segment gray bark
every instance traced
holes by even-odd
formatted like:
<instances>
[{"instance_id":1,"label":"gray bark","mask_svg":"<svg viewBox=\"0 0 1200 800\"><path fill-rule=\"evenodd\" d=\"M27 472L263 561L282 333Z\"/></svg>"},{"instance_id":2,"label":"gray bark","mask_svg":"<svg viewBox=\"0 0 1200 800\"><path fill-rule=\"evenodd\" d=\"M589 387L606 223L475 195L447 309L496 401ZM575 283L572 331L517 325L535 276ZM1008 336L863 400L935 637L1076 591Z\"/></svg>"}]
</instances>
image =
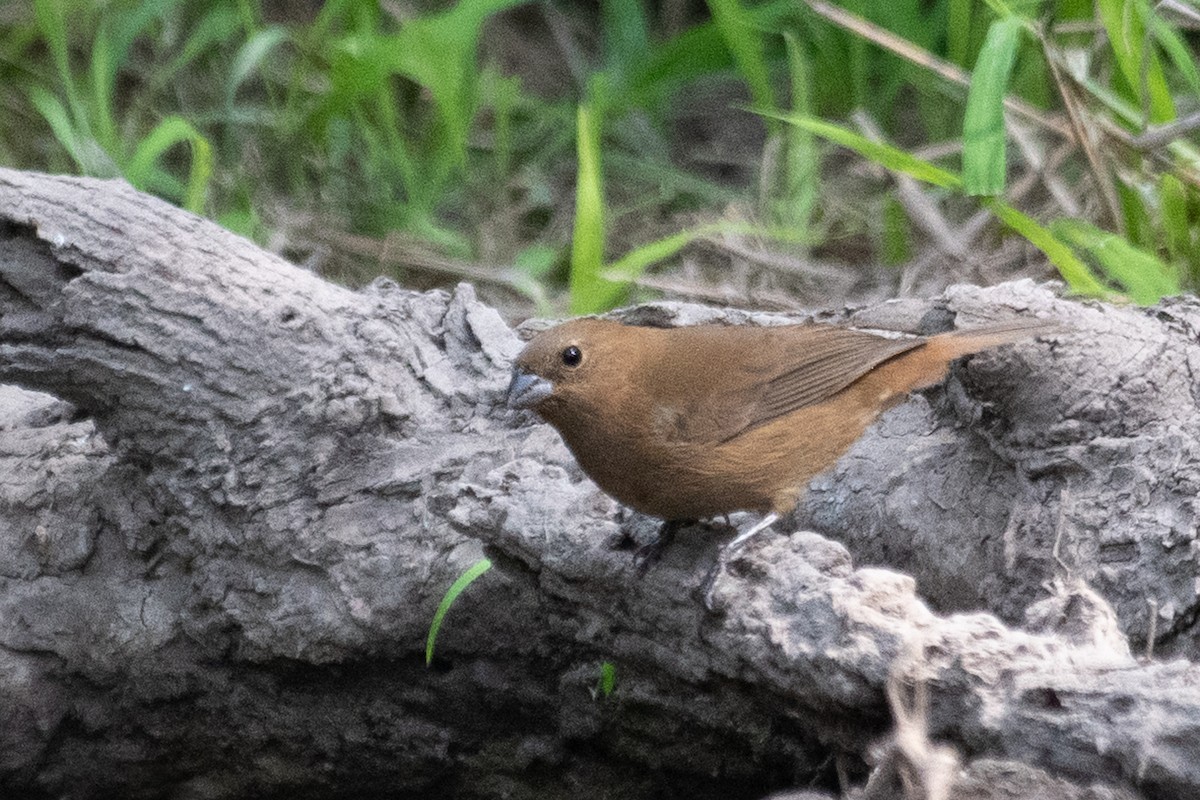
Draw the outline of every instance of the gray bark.
<instances>
[{"instance_id":1,"label":"gray bark","mask_svg":"<svg viewBox=\"0 0 1200 800\"><path fill-rule=\"evenodd\" d=\"M905 405L873 427L831 473L815 482L802 515L806 523L845 540L860 560L897 566L914 575L942 611L987 608L1016 624L1047 582L1082 579L1115 605L1123 629L1141 649L1154 629L1158 651L1195 658L1200 514L1200 381L1200 303L1190 298L1166 301L1149 310L1076 303L1054 303L1054 314L1078 332L1053 339L1051 352L1022 347L1010 355L978 357L941 393ZM986 314L991 292L958 286L947 293L948 307L963 314Z\"/></svg>"},{"instance_id":2,"label":"gray bark","mask_svg":"<svg viewBox=\"0 0 1200 800\"><path fill-rule=\"evenodd\" d=\"M0 171L0 379L47 395L5 390L0 402L0 789L58 797L239 797L251 792L321 797L437 793L463 797L758 796L783 787L832 786L835 766L851 780L947 765L929 738L951 747L967 768L948 772L966 796L1193 796L1200 788L1200 674L1190 662L1195 611L1197 304L1189 299L1143 310L1069 301L1030 283L950 290L935 302L890 304L842 316L879 328L954 318L960 326L1016 312L1059 318L1073 330L965 361L945 385L892 410L812 491L797 519L847 544L802 530L755 545L716 584L721 614L706 613L694 596L722 535L698 526L642 580L634 574L622 528L643 536L651 521L629 520L581 474L551 428L503 409L501 395L519 338L469 290L415 294L383 282L359 293L333 286L200 219L116 183ZM485 549L498 565L463 593L446 619L432 670L423 665L424 636L443 592ZM780 317L662 304L627 311L630 321L772 323ZM1159 601L1159 638L1179 657L1145 664L1130 657L1121 628L1145 640L1147 598ZM916 685L930 698L905 722L896 702ZM593 697L601 662L617 667L616 692ZM870 753L901 717L881 756Z\"/></svg>"}]
</instances>

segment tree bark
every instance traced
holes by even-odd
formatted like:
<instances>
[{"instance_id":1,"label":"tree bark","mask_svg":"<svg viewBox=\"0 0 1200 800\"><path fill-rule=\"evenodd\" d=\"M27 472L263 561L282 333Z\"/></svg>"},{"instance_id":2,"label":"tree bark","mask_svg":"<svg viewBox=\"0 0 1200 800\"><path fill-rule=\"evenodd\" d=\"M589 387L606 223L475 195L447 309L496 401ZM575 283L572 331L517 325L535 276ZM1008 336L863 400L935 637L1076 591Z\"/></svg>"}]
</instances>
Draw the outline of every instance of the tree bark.
<instances>
[{"instance_id":1,"label":"tree bark","mask_svg":"<svg viewBox=\"0 0 1200 800\"><path fill-rule=\"evenodd\" d=\"M716 584L720 613L707 613L695 596L724 530L697 525L640 581L631 566L627 535L644 536L653 521L628 519L580 473L552 428L504 409L502 394L519 339L470 289L413 294L384 281L358 293L328 284L206 221L116 183L0 170L0 379L44 394L5 389L0 408L0 787L34 797L393 796L419 792L461 797L759 797L772 790L866 780L873 746L899 722L874 774L922 768L912 741L950 745L967 768L947 774L971 797L1027 785L1080 797L1188 797L1200 790L1200 673L1191 663L1196 577L1197 420L1195 391L1200 305L1184 299L1145 310L1071 301L1030 283L951 289L940 299L827 315L870 327L963 326L1016 313L1061 319L1065 331L964 361L945 385L892 410L811 492L796 520L847 543L802 530L753 546ZM661 324L778 322L779 316L658 303L624 312L626 321ZM445 589L486 551L498 566L468 587L445 618L432 668L424 667L424 638ZM1134 661L1120 629L1148 639L1147 598L1158 600L1158 639L1179 657L1168 663ZM617 670L613 694L594 691L603 662Z\"/></svg>"}]
</instances>

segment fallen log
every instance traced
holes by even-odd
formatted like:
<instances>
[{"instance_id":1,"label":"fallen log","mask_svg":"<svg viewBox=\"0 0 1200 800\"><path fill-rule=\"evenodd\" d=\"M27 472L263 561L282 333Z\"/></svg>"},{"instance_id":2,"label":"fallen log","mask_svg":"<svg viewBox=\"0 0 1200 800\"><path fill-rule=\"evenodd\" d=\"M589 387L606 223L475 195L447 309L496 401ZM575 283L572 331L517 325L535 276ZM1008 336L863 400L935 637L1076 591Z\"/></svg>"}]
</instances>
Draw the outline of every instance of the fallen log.
<instances>
[{"instance_id":1,"label":"fallen log","mask_svg":"<svg viewBox=\"0 0 1200 800\"><path fill-rule=\"evenodd\" d=\"M416 294L384 281L358 292L332 285L199 218L116 183L0 170L0 380L44 394L5 389L0 404L0 785L23 796L236 797L256 793L325 797L430 793L459 796L759 797L778 789L865 782L874 751L894 726L897 708L918 708L922 732L963 759L962 786L1076 786L1077 796L1186 797L1200 790L1200 671L1192 664L1198 459L1194 384L1200 305L1183 299L1146 310L1076 302L1029 283L951 289L940 298L823 315L874 328L973 323L1009 313L1057 317L1072 330L968 360L945 384L891 411L812 491L790 527L744 554L716 585L721 614L706 613L694 594L726 530L695 528L641 581L632 567L627 539L647 534L654 522L626 517L582 475L551 428L502 406L508 367L521 339L468 288ZM626 320L659 324L777 322L781 316L658 303L624 312ZM424 663L425 634L447 586L486 553L497 566L463 592L444 623L431 668ZM1143 662L1130 657L1124 633L1144 643L1151 629L1175 660ZM612 694L595 690L604 663L616 670Z\"/></svg>"}]
</instances>

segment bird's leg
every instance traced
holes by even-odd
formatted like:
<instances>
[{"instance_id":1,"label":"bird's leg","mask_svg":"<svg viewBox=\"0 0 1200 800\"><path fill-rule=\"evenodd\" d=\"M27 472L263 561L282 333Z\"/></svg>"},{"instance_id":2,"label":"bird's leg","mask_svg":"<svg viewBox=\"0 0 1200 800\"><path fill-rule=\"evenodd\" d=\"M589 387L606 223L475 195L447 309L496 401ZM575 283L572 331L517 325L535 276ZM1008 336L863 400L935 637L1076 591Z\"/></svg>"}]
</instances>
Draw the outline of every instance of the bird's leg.
<instances>
[{"instance_id":1,"label":"bird's leg","mask_svg":"<svg viewBox=\"0 0 1200 800\"><path fill-rule=\"evenodd\" d=\"M704 602L706 609L710 611L714 610L714 593L716 581L734 555L751 539L776 522L779 518L779 514L772 512L764 517L752 527L741 533L720 549L715 563L709 572L704 583Z\"/></svg>"},{"instance_id":2,"label":"bird's leg","mask_svg":"<svg viewBox=\"0 0 1200 800\"><path fill-rule=\"evenodd\" d=\"M662 523L654 540L638 548L634 556L634 562L639 576L643 576L650 566L658 561L667 547L674 539L676 532L681 528L693 524L694 520L667 520Z\"/></svg>"},{"instance_id":3,"label":"bird's leg","mask_svg":"<svg viewBox=\"0 0 1200 800\"><path fill-rule=\"evenodd\" d=\"M746 542L779 520L779 514L772 512L764 517L757 523L747 530L737 536L722 548L721 556L728 560L728 557L744 546Z\"/></svg>"}]
</instances>

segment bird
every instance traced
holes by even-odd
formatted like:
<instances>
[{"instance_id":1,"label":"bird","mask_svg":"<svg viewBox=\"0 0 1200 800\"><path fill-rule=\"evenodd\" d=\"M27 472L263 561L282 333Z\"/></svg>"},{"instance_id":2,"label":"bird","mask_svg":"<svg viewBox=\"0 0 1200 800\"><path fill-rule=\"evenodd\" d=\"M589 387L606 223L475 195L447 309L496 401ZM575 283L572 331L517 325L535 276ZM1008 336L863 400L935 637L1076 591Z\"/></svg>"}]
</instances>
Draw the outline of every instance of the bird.
<instances>
[{"instance_id":1,"label":"bird","mask_svg":"<svg viewBox=\"0 0 1200 800\"><path fill-rule=\"evenodd\" d=\"M762 514L761 520L723 547L706 582L705 603L711 610L715 580L735 552L797 505L811 479L830 468L884 411L903 400L910 392L941 383L954 359L1030 337L1056 326L1043 320L1024 318L929 336L890 336L839 324L806 323L771 326L706 324L670 328L633 325L603 318L577 318L537 333L515 359L506 398L509 408L531 410L556 429L584 472L605 492L624 505L662 521L657 538L636 553L642 568L658 558L680 529L694 522L742 511Z\"/></svg>"}]
</instances>

